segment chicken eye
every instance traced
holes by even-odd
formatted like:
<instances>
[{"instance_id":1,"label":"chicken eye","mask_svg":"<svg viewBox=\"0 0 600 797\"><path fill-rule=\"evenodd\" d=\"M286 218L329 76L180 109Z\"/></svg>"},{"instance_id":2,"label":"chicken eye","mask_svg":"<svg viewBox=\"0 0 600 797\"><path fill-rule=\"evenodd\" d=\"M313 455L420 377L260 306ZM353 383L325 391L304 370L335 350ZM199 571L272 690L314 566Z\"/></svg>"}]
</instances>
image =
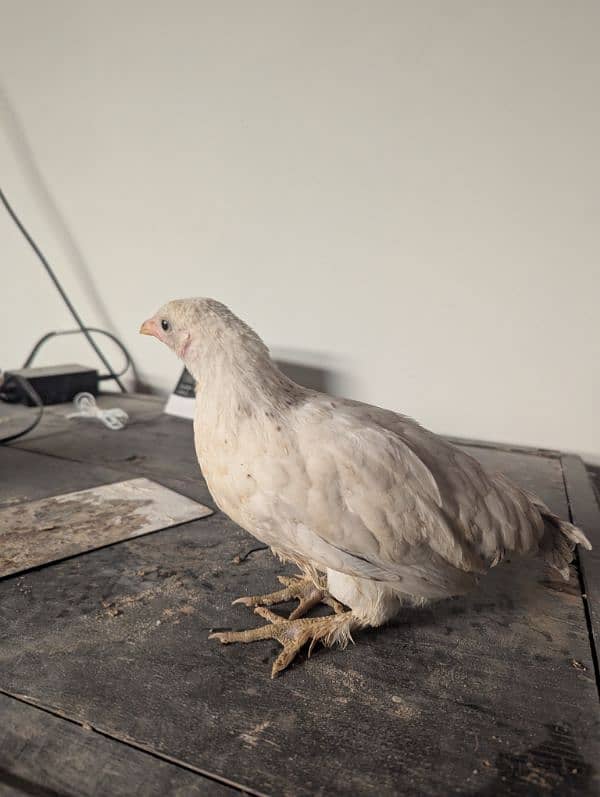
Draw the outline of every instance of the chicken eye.
<instances>
[{"instance_id":1,"label":"chicken eye","mask_svg":"<svg viewBox=\"0 0 600 797\"><path fill-rule=\"evenodd\" d=\"M166 319L162 319L161 322L161 326L164 332L168 331L170 329L170 325L168 321Z\"/></svg>"}]
</instances>

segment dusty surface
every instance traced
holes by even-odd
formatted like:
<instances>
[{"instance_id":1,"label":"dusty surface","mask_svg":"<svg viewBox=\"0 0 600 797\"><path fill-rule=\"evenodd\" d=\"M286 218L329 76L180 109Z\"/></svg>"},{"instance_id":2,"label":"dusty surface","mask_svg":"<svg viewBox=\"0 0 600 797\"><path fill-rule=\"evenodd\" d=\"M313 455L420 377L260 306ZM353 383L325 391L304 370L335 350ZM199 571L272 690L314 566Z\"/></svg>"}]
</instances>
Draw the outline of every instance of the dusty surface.
<instances>
[{"instance_id":1,"label":"dusty surface","mask_svg":"<svg viewBox=\"0 0 600 797\"><path fill-rule=\"evenodd\" d=\"M0 689L162 756L264 794L290 795L559 795L563 797L599 794L597 763L600 759L598 700L583 605L576 577L566 586L536 561L498 566L471 596L422 609L408 610L391 626L356 635L356 644L345 651L317 649L309 662L303 654L281 678L270 681L270 661L280 646L270 641L246 646L219 647L207 639L209 629L250 627L262 622L242 606L230 606L234 597L267 592L277 587L276 575L290 570L259 549L255 541L218 513L211 517L84 555L0 582ZM91 458L97 468L116 463L132 472L152 476L197 500L210 501L198 476L188 424L163 417L142 434L143 424L89 446L89 441L57 436L30 442L27 448ZM560 459L475 450L488 467L497 467L540 495L559 515L568 516ZM38 467L46 482L64 479L58 466L52 471ZM13 480L6 488L13 496L19 488Z\"/></svg>"},{"instance_id":2,"label":"dusty surface","mask_svg":"<svg viewBox=\"0 0 600 797\"><path fill-rule=\"evenodd\" d=\"M31 502L22 502L15 496L0 508L0 577L14 573L132 537L141 535L210 514L212 510L147 479L134 479Z\"/></svg>"}]
</instances>

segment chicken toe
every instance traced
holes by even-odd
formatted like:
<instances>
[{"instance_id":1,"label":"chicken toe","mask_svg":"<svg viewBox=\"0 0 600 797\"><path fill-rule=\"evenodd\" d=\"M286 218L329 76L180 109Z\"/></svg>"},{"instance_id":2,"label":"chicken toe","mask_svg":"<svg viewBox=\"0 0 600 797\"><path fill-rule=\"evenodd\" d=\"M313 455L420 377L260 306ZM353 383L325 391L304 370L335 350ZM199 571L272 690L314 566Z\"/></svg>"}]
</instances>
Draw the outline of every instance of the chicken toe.
<instances>
[{"instance_id":1,"label":"chicken toe","mask_svg":"<svg viewBox=\"0 0 600 797\"><path fill-rule=\"evenodd\" d=\"M316 642L320 641L328 647L336 643L345 648L352 639L350 630L361 624L350 610L322 617L295 619L286 619L262 606L257 606L254 611L270 623L257 628L242 631L218 632L210 634L209 638L219 640L223 645L238 642L244 643L268 639L275 639L283 646L283 650L273 663L271 677L274 678L291 663L297 654L306 643L310 642L309 657Z\"/></svg>"},{"instance_id":2,"label":"chicken toe","mask_svg":"<svg viewBox=\"0 0 600 797\"><path fill-rule=\"evenodd\" d=\"M278 580L284 585L282 589L263 595L241 597L233 601L233 604L241 604L253 608L259 606L269 606L289 601L297 598L299 603L289 616L290 620L301 618L312 608L321 602L328 605L338 614L345 612L345 607L328 593L326 589L317 586L311 578L296 576L279 576Z\"/></svg>"}]
</instances>

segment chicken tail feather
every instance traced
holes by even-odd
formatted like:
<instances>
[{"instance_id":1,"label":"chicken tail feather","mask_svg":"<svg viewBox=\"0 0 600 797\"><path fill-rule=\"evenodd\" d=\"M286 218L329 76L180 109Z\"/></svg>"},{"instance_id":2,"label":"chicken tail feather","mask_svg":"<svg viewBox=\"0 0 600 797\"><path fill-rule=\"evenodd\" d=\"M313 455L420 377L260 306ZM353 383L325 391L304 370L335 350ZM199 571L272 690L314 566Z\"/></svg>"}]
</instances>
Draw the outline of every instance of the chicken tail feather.
<instances>
[{"instance_id":1,"label":"chicken tail feather","mask_svg":"<svg viewBox=\"0 0 600 797\"><path fill-rule=\"evenodd\" d=\"M540 551L546 562L560 573L564 580L569 580L569 566L573 559L575 547L578 543L588 550L591 550L592 546L589 540L582 530L574 525L559 518L545 507L539 510L545 524L545 533L540 544Z\"/></svg>"}]
</instances>

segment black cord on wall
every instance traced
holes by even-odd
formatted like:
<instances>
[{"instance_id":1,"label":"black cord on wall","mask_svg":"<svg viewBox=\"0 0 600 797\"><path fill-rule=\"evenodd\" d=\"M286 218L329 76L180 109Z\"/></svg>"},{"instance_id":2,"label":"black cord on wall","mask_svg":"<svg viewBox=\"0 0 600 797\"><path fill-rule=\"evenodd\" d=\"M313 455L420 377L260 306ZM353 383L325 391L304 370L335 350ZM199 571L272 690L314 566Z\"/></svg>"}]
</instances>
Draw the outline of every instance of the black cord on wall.
<instances>
[{"instance_id":1,"label":"black cord on wall","mask_svg":"<svg viewBox=\"0 0 600 797\"><path fill-rule=\"evenodd\" d=\"M106 330L90 327L86 327L63 288L49 263L13 209L0 187L0 200L16 225L42 264L78 325L78 329L49 332L36 342L23 367L30 366L41 347L52 337L71 334L84 334L94 351L107 369L107 373L99 375L98 380L114 380L124 394L127 390L119 379L133 364L130 354L118 338ZM35 418L25 429L0 439L0 444L11 442L32 431L41 421L44 410L43 403L35 390L27 380L13 375L3 383L0 374L0 400L14 401L14 387L23 397L27 397L39 408ZM121 371L116 373L105 356L92 337L92 334L101 334L109 338L119 347L125 358L125 365ZM10 395L4 392L8 387Z\"/></svg>"},{"instance_id":2,"label":"black cord on wall","mask_svg":"<svg viewBox=\"0 0 600 797\"><path fill-rule=\"evenodd\" d=\"M115 381L123 393L127 392L119 377L123 374L116 374L101 350L93 339L89 328L85 326L81 318L63 288L49 263L13 209L1 188L0 189L0 200L16 225L40 261L79 327L79 331L84 335L95 352L106 368L108 373L105 378L109 378ZM113 335L102 332L115 339Z\"/></svg>"},{"instance_id":3,"label":"black cord on wall","mask_svg":"<svg viewBox=\"0 0 600 797\"><path fill-rule=\"evenodd\" d=\"M98 375L99 381L110 379L123 376L129 368L133 366L131 356L125 347L117 337L111 333L101 329L92 327L85 327L89 333L101 334L109 338L119 347L125 358L125 364L121 371L116 374L109 373ZM47 333L38 340L31 351L23 365L23 369L29 367L32 363L38 352L47 341L54 337L82 333L81 329L71 329L73 330L52 331Z\"/></svg>"}]
</instances>

